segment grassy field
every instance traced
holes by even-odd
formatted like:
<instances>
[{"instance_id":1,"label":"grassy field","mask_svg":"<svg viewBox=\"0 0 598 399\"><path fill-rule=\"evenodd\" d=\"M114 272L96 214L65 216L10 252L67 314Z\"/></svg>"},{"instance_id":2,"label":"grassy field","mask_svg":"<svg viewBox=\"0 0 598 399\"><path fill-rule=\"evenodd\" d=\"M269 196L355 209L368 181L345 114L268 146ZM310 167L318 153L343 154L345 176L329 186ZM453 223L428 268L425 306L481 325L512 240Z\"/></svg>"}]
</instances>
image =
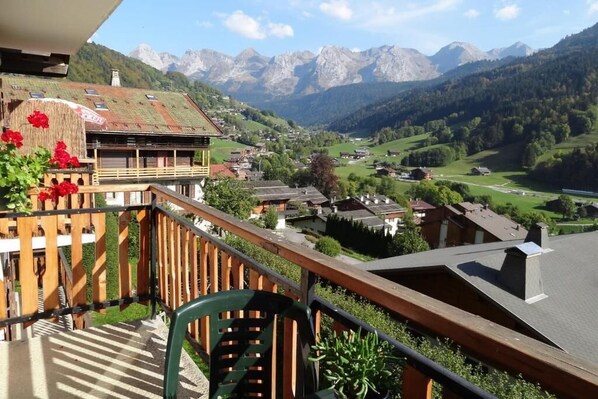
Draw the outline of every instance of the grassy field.
<instances>
[{"instance_id":1,"label":"grassy field","mask_svg":"<svg viewBox=\"0 0 598 399\"><path fill-rule=\"evenodd\" d=\"M560 215L545 210L544 205L547 200L554 198L561 194L560 190L535 181L529 178L525 170L520 167L521 154L523 150L523 144L518 143L505 146L499 149L487 150L454 162L447 166L432 168L436 180L448 180L466 183L470 186L471 193L475 195L490 195L498 203L511 203L518 206L523 211L541 211L546 213L556 221L560 220ZM428 135L420 135L377 145L363 142L359 145L351 143L346 143L330 147L329 152L331 156L338 156L338 151L346 151L350 152L359 147L367 147L372 155L366 159L360 160L343 161L343 165L335 169L336 174L342 178L346 178L351 173L361 176L369 176L375 174L372 161L375 159L399 162L402 157L386 157L387 150L391 149L405 152L419 148L422 142L426 139ZM598 133L589 135L574 137L567 142L559 144L555 150L569 150L576 147L581 147L598 140ZM478 166L484 166L490 168L492 172L490 176L475 176L470 174L471 169ZM413 183L401 182L401 187L405 192ZM587 202L588 198L578 197Z\"/></svg>"},{"instance_id":2,"label":"grassy field","mask_svg":"<svg viewBox=\"0 0 598 399\"><path fill-rule=\"evenodd\" d=\"M230 157L231 152L237 149L241 149L247 146L237 142L227 140L223 140L212 137L210 147L210 153L213 158L219 163L223 162Z\"/></svg>"}]
</instances>

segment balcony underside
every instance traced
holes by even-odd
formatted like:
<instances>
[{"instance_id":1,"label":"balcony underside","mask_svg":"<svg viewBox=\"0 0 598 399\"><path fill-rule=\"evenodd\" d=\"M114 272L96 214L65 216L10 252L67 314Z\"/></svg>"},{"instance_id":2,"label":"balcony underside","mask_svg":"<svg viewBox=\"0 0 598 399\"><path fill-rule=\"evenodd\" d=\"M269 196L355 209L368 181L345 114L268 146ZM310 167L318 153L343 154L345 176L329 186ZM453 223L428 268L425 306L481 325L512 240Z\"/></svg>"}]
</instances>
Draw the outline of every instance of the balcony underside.
<instances>
[{"instance_id":1,"label":"balcony underside","mask_svg":"<svg viewBox=\"0 0 598 399\"><path fill-rule=\"evenodd\" d=\"M164 358L168 330L158 317L154 322L149 320L129 322L34 338L26 341L0 342L0 394L1 398L161 398ZM199 397L207 393L208 381L184 352L181 361L181 381L179 391L179 398Z\"/></svg>"}]
</instances>

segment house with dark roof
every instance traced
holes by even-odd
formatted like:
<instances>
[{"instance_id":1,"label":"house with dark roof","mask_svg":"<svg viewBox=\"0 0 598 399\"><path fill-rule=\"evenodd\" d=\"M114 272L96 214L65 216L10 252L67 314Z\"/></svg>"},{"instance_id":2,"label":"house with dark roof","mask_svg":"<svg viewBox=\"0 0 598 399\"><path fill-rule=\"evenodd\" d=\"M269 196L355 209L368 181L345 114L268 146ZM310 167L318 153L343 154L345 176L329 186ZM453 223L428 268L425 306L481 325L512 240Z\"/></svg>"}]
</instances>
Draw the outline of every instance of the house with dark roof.
<instances>
[{"instance_id":1,"label":"house with dark roof","mask_svg":"<svg viewBox=\"0 0 598 399\"><path fill-rule=\"evenodd\" d=\"M396 170L392 168L388 167L381 167L383 168L376 169L376 173L378 176L382 176L395 177L396 175Z\"/></svg>"},{"instance_id":2,"label":"house with dark roof","mask_svg":"<svg viewBox=\"0 0 598 399\"><path fill-rule=\"evenodd\" d=\"M436 207L422 200L417 199L415 200L410 200L409 205L412 211L413 216L415 224L420 224L425 217L427 212L436 208Z\"/></svg>"},{"instance_id":3,"label":"house with dark roof","mask_svg":"<svg viewBox=\"0 0 598 399\"><path fill-rule=\"evenodd\" d=\"M473 175L482 176L486 176L491 174L491 172L489 168L485 167L475 167L471 169L470 173Z\"/></svg>"},{"instance_id":4,"label":"house with dark roof","mask_svg":"<svg viewBox=\"0 0 598 399\"><path fill-rule=\"evenodd\" d=\"M582 205L584 208L588 217L597 218L598 216L598 203L589 203L591 204Z\"/></svg>"},{"instance_id":5,"label":"house with dark roof","mask_svg":"<svg viewBox=\"0 0 598 399\"><path fill-rule=\"evenodd\" d=\"M314 209L321 208L329 200L313 186L303 187L290 187L281 181L277 180L259 181L247 181L246 186L253 190L255 197L259 200L259 204L253 209L253 214L258 215L265 212L270 208L274 207L279 212L283 212L287 210L288 202L293 201L305 205L309 208Z\"/></svg>"},{"instance_id":6,"label":"house with dark roof","mask_svg":"<svg viewBox=\"0 0 598 399\"><path fill-rule=\"evenodd\" d=\"M417 291L561 349L570 354L594 363L598 364L598 328L596 284L598 249L598 232L563 235L548 238L547 226L539 224L531 229L525 239L446 248L363 263L359 267Z\"/></svg>"},{"instance_id":7,"label":"house with dark roof","mask_svg":"<svg viewBox=\"0 0 598 399\"><path fill-rule=\"evenodd\" d=\"M400 224L407 210L386 196L380 195L371 195L367 194L361 196L348 198L334 202L333 206L337 208L339 212L339 216L341 216L341 212L357 210L366 210L371 214L383 221L389 234L394 235L397 231Z\"/></svg>"},{"instance_id":8,"label":"house with dark roof","mask_svg":"<svg viewBox=\"0 0 598 399\"><path fill-rule=\"evenodd\" d=\"M401 155L401 151L397 150L387 150L387 156L399 156Z\"/></svg>"},{"instance_id":9,"label":"house with dark roof","mask_svg":"<svg viewBox=\"0 0 598 399\"><path fill-rule=\"evenodd\" d=\"M86 157L94 161L93 184L160 182L192 198L199 198L201 189L200 182L209 175L209 152L210 138L221 134L220 130L189 96L182 93L120 87L118 71L113 71L112 86L72 82L64 80L13 76L0 76L1 105L3 127L12 127L11 115L34 102L36 109L42 110L49 104L61 103L82 117L82 136L78 139L84 146ZM113 203L129 202L129 198L113 199Z\"/></svg>"},{"instance_id":10,"label":"house with dark roof","mask_svg":"<svg viewBox=\"0 0 598 399\"><path fill-rule=\"evenodd\" d=\"M517 223L492 211L487 205L473 204L469 202L464 202L458 204L448 205L427 211L421 226L421 233L432 248L441 248L451 246L459 246L467 244L477 244L498 241L506 241L524 238L527 234L527 230Z\"/></svg>"},{"instance_id":11,"label":"house with dark roof","mask_svg":"<svg viewBox=\"0 0 598 399\"><path fill-rule=\"evenodd\" d=\"M433 179L433 175L431 170L425 167L420 167L413 169L410 173L410 177L414 180L429 180Z\"/></svg>"}]
</instances>

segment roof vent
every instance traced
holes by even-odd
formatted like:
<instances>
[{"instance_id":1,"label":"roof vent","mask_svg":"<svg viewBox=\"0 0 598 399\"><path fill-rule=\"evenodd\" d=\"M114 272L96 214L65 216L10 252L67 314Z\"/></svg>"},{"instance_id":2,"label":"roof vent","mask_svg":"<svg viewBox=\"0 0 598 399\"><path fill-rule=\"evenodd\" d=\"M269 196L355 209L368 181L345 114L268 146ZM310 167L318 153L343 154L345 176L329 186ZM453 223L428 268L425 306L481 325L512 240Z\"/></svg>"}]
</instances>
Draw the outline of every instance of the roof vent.
<instances>
[{"instance_id":1,"label":"roof vent","mask_svg":"<svg viewBox=\"0 0 598 399\"><path fill-rule=\"evenodd\" d=\"M121 85L119 73L120 72L116 69L112 69L111 72L111 82L110 84L111 86L120 87Z\"/></svg>"},{"instance_id":2,"label":"roof vent","mask_svg":"<svg viewBox=\"0 0 598 399\"><path fill-rule=\"evenodd\" d=\"M539 222L541 223L537 223L531 227L524 241L527 242L532 242L534 243L543 249L548 249L549 243L548 227L546 224Z\"/></svg>"},{"instance_id":3,"label":"roof vent","mask_svg":"<svg viewBox=\"0 0 598 399\"><path fill-rule=\"evenodd\" d=\"M500 271L499 279L509 290L513 294L529 303L545 298L541 276L540 261L540 256L543 252L541 247L532 242L527 242L507 249L505 250L506 256Z\"/></svg>"}]
</instances>

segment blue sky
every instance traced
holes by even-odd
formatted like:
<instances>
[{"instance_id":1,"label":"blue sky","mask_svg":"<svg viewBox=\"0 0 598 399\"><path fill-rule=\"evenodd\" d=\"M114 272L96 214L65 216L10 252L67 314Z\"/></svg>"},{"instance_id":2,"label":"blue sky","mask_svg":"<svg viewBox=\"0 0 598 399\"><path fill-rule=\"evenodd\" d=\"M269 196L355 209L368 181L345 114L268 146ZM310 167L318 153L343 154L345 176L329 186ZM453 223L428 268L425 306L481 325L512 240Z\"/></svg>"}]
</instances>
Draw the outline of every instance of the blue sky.
<instances>
[{"instance_id":1,"label":"blue sky","mask_svg":"<svg viewBox=\"0 0 598 399\"><path fill-rule=\"evenodd\" d=\"M126 55L141 43L146 43L159 52L168 52L180 56L187 50L208 48L234 56L248 47L268 56L299 50L318 51L322 46L332 45L361 50L384 45L396 45L406 48L415 48L428 55L435 53L443 46L454 41L470 42L484 51L521 41L534 48L550 47L564 36L575 33L598 22L598 0L410 0L244 0L209 1L205 0L125 0L91 39Z\"/></svg>"}]
</instances>

